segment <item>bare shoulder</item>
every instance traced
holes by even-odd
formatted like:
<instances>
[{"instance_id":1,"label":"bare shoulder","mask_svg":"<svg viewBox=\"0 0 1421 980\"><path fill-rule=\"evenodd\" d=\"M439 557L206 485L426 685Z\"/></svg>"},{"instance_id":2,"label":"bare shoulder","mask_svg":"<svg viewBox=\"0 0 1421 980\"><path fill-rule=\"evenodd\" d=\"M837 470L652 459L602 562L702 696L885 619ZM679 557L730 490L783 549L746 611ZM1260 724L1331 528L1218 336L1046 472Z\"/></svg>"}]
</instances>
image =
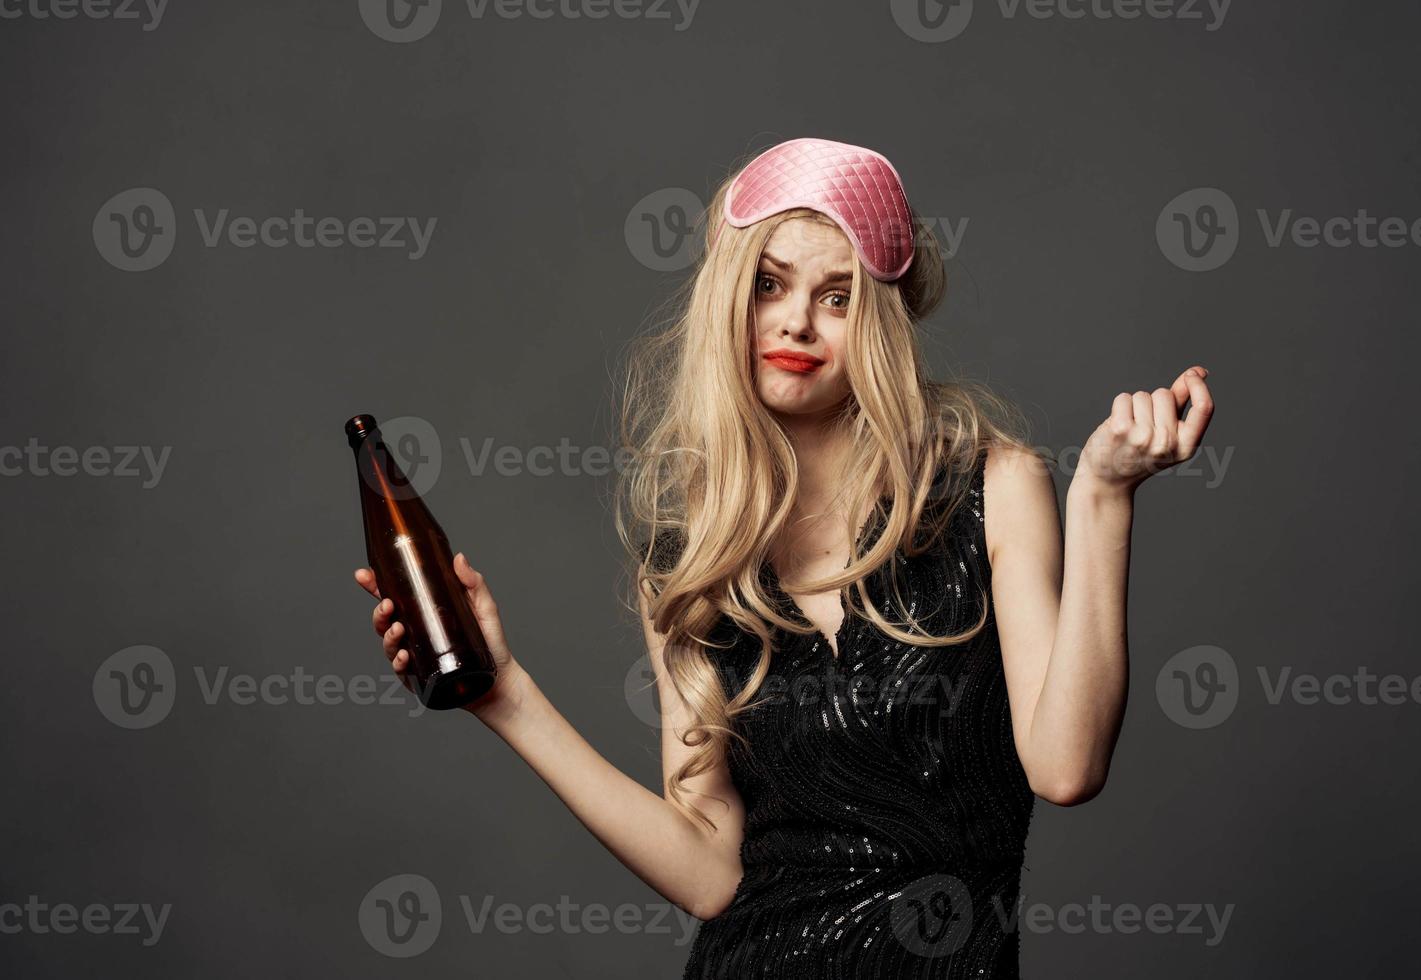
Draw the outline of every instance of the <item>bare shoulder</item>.
<instances>
[{"instance_id":1,"label":"bare shoulder","mask_svg":"<svg viewBox=\"0 0 1421 980\"><path fill-rule=\"evenodd\" d=\"M1045 460L1031 450L1008 445L994 444L988 448L983 469L984 525L989 561L996 567L1000 555L1023 547L1034 548L1059 534L1060 522L1054 481Z\"/></svg>"}]
</instances>

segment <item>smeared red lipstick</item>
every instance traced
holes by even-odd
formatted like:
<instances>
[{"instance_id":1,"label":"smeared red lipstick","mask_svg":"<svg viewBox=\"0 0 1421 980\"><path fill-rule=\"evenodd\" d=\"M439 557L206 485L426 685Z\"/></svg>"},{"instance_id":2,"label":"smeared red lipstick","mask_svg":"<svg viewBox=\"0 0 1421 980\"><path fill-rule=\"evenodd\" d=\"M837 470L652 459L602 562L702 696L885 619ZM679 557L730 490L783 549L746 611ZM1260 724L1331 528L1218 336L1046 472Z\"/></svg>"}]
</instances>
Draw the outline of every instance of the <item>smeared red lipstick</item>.
<instances>
[{"instance_id":1,"label":"smeared red lipstick","mask_svg":"<svg viewBox=\"0 0 1421 980\"><path fill-rule=\"evenodd\" d=\"M761 357L767 362L787 371L804 374L811 373L824 363L824 359L806 352L783 348L766 351Z\"/></svg>"}]
</instances>

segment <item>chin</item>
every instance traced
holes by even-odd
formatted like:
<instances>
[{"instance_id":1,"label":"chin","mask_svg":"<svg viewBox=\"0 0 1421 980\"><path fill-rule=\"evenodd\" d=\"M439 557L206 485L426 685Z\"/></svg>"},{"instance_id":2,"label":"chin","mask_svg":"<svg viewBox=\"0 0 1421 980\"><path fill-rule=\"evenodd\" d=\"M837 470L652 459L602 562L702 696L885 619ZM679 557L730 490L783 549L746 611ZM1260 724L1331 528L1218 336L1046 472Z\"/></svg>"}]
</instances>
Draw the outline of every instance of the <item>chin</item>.
<instances>
[{"instance_id":1,"label":"chin","mask_svg":"<svg viewBox=\"0 0 1421 980\"><path fill-rule=\"evenodd\" d=\"M817 399L811 402L806 402L778 399L767 399L762 396L760 401L772 413L788 416L810 417L824 415L836 410L843 400L843 398L825 401Z\"/></svg>"},{"instance_id":2,"label":"chin","mask_svg":"<svg viewBox=\"0 0 1421 980\"><path fill-rule=\"evenodd\" d=\"M818 385L797 392L791 387L789 391L779 390L768 392L762 387L756 390L760 401L770 412L788 416L817 416L835 410L849 397L850 393L846 388L828 394ZM774 385L777 389L782 386Z\"/></svg>"}]
</instances>

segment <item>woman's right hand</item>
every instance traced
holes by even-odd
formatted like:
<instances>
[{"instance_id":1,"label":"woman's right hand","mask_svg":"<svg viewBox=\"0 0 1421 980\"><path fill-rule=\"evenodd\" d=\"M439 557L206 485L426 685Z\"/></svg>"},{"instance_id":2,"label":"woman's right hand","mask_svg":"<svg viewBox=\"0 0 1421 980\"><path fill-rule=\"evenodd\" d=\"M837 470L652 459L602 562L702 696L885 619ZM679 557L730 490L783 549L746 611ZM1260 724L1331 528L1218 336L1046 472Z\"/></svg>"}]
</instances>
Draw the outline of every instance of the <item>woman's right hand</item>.
<instances>
[{"instance_id":1,"label":"woman's right hand","mask_svg":"<svg viewBox=\"0 0 1421 980\"><path fill-rule=\"evenodd\" d=\"M454 571L465 588L465 594L494 660L497 672L494 684L487 693L463 707L485 720L495 711L506 712L516 709L527 677L509 648L495 601L482 574L472 568L461 551L454 559ZM407 689L413 690L409 651L401 645L405 637L405 626L394 618L394 602L381 596L373 570L361 567L354 572L357 583L378 600L372 614L372 626L380 637L387 658Z\"/></svg>"}]
</instances>

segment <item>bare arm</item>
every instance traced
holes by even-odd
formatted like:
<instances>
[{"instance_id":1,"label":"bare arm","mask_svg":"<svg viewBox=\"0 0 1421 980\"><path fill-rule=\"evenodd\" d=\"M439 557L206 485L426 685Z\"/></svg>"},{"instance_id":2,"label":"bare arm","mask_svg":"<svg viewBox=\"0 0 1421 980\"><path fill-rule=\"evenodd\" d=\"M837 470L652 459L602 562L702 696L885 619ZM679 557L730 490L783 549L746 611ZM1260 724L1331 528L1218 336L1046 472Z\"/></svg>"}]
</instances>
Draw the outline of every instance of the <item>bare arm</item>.
<instances>
[{"instance_id":1,"label":"bare arm","mask_svg":"<svg viewBox=\"0 0 1421 980\"><path fill-rule=\"evenodd\" d=\"M985 520L996 610L1017 750L1034 792L1051 802L1069 806L1090 800L1103 788L1123 718L1128 682L1126 606L1134 491L1144 478L1193 455L1213 410L1202 373L1185 373L1168 389L1117 396L1110 416L1086 444L1081 467L1068 490L1064 549L1053 483L1045 465L1031 453L991 450L984 475ZM1182 424L1176 414L1192 399L1193 409Z\"/></svg>"},{"instance_id":2,"label":"bare arm","mask_svg":"<svg viewBox=\"0 0 1421 980\"><path fill-rule=\"evenodd\" d=\"M1072 487L1068 494L1064 557L1054 485L1044 463L1030 454L992 450L984 477L985 518L997 619L1018 754L1035 794L1063 806L1086 801L1103 786L1124 710L1128 670L1125 611L1132 501L1100 499Z\"/></svg>"},{"instance_id":3,"label":"bare arm","mask_svg":"<svg viewBox=\"0 0 1421 980\"><path fill-rule=\"evenodd\" d=\"M719 832L712 834L678 810L666 797L652 792L608 762L568 722L509 652L497 607L484 578L460 554L454 564L499 666L499 686L469 708L520 755L594 836L629 869L669 901L699 919L713 918L728 904L741 877L739 853L744 811L722 760L714 769L687 782L688 788L729 801L729 809L697 796L692 800L717 823ZM643 627L658 682L662 716L663 783L690 751L674 737L672 725L684 725L687 711L663 674L661 654L665 639L651 628L642 600ZM399 646L404 627L390 622L383 600L376 608L374 622L396 671L403 676L409 657ZM362 568L356 579L374 594L372 573Z\"/></svg>"}]
</instances>

